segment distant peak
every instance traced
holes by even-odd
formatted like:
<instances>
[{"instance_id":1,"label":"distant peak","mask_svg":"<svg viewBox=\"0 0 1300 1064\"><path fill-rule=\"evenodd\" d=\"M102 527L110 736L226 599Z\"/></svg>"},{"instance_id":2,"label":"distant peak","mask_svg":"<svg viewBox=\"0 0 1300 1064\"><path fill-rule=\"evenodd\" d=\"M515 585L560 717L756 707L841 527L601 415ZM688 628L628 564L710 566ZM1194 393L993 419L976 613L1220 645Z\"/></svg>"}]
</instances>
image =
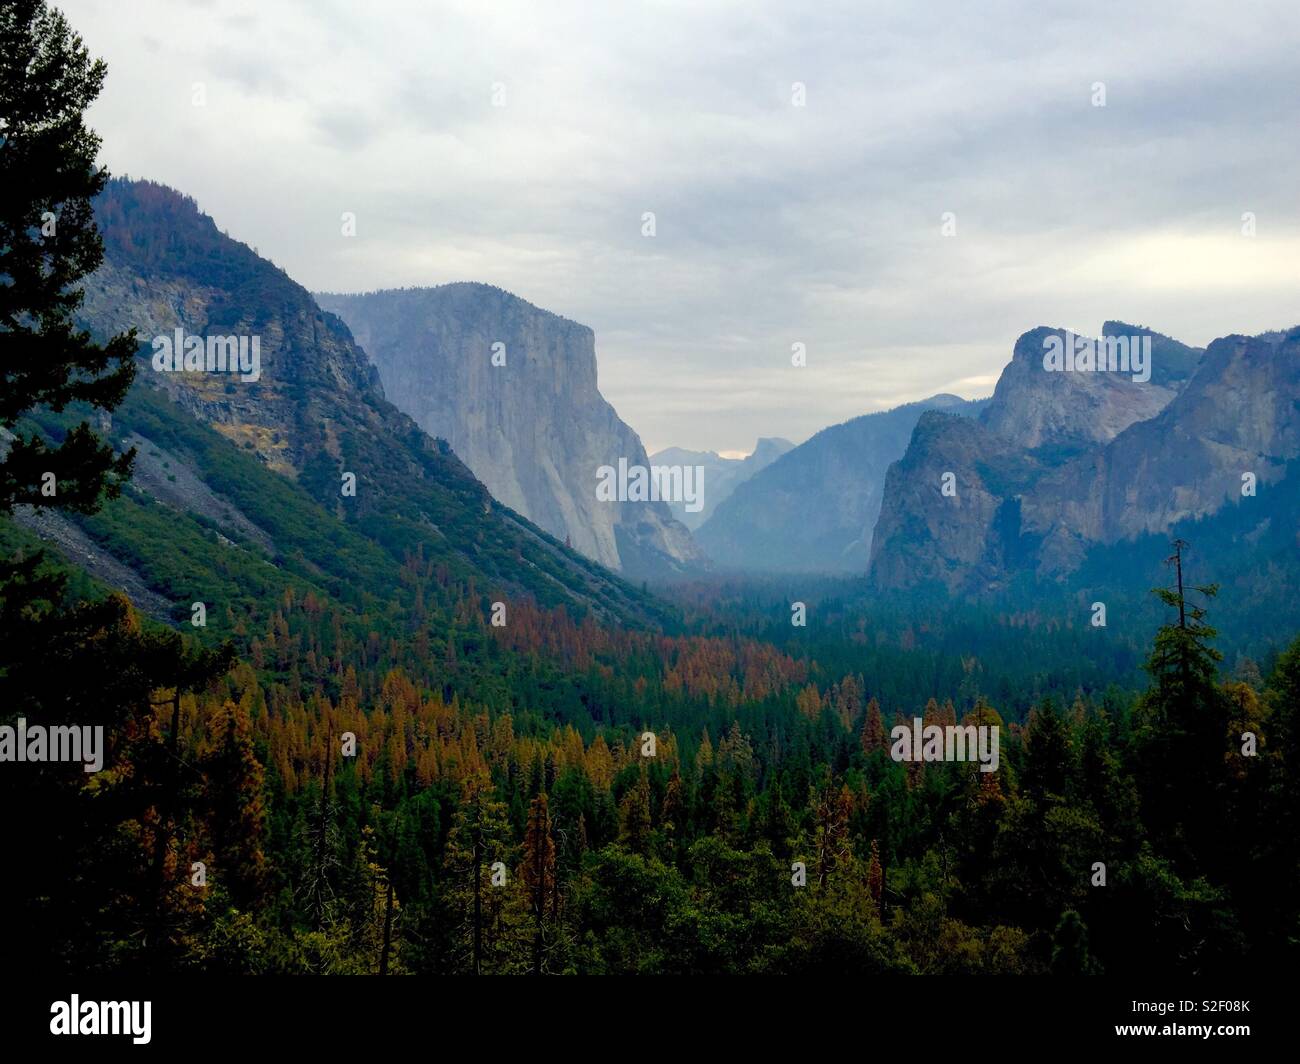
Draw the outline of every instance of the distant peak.
<instances>
[{"instance_id":1,"label":"distant peak","mask_svg":"<svg viewBox=\"0 0 1300 1064\"><path fill-rule=\"evenodd\" d=\"M725 458L726 456L714 451L704 451L674 446L669 446L650 453L649 457L652 461L663 460L694 460L704 458Z\"/></svg>"}]
</instances>

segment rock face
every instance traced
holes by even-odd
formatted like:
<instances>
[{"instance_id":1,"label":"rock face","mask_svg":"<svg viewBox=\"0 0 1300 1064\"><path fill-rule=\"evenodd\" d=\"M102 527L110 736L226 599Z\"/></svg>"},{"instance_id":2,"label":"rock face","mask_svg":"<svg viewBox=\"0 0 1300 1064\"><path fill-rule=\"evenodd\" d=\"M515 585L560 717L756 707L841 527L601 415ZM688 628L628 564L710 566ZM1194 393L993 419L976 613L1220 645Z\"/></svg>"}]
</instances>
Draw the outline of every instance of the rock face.
<instances>
[{"instance_id":1,"label":"rock face","mask_svg":"<svg viewBox=\"0 0 1300 1064\"><path fill-rule=\"evenodd\" d=\"M105 263L86 282L79 324L100 336L136 328L142 345L136 389L161 389L191 418L211 428L293 484L294 512L274 492L239 511L218 467L205 484L174 453L165 472L151 469L152 454L169 455L176 434L161 425L158 436L141 442L139 488L175 510L206 515L221 530L276 553L275 526L304 529L303 506L318 507L318 536L337 543L339 521L381 548L396 568L413 554L448 569L448 577L625 618L638 614L646 597L494 500L444 442L434 439L384 397L378 373L343 323L319 307L305 289L248 247L224 235L193 201L168 188L147 182L112 180L94 205L105 243ZM190 337L240 336L258 339L257 380L226 372L168 372L155 368L152 341L179 331Z\"/></svg>"},{"instance_id":2,"label":"rock face","mask_svg":"<svg viewBox=\"0 0 1300 1064\"><path fill-rule=\"evenodd\" d=\"M596 492L601 466L650 466L640 439L599 393L593 330L533 306L503 290L480 284L459 283L424 289L395 290L359 295L318 294L319 305L341 317L377 367L386 394L431 435L442 438L499 500L596 561L634 578L662 578L700 568L705 561L686 530L663 502L601 501Z\"/></svg>"},{"instance_id":3,"label":"rock face","mask_svg":"<svg viewBox=\"0 0 1300 1064\"><path fill-rule=\"evenodd\" d=\"M1214 341L1207 349L1194 377L1157 416L1129 427L1095 455L1085 456L1056 472L1042 485L1043 509L1034 517L1048 539L1068 528L1084 540L1111 543L1166 529L1176 522L1204 516L1243 501L1243 475L1253 473L1259 493L1283 478L1287 462L1300 456L1300 329L1254 337L1231 336Z\"/></svg>"},{"instance_id":4,"label":"rock face","mask_svg":"<svg viewBox=\"0 0 1300 1064\"><path fill-rule=\"evenodd\" d=\"M1201 352L1149 331L1115 322L1106 322L1101 337L1149 339L1151 351L1150 380L1136 381L1133 373L1084 371L1045 371L1043 362L1046 342L1054 338L1064 344L1068 336L1060 330L1039 327L1021 336L1015 345L1012 362L1004 369L982 421L990 430L1027 451L1050 446L1060 452L1075 451L1109 441L1134 422L1150 419L1163 409L1186 380L1188 364L1194 365Z\"/></svg>"},{"instance_id":5,"label":"rock face","mask_svg":"<svg viewBox=\"0 0 1300 1064\"><path fill-rule=\"evenodd\" d=\"M987 401L968 402L952 395L940 395L881 413L866 415L821 431L736 488L697 533L697 541L719 566L765 572L865 572L870 560L873 530L880 510L886 471L904 452L918 419L926 411L948 411L955 421L969 420Z\"/></svg>"},{"instance_id":6,"label":"rock face","mask_svg":"<svg viewBox=\"0 0 1300 1064\"><path fill-rule=\"evenodd\" d=\"M1120 543L1256 499L1242 489L1251 474L1260 497L1286 477L1286 464L1300 456L1300 329L1254 337L1228 336L1201 351L1152 334L1153 373L1145 385L1110 373L1050 373L1033 367L1032 353L1049 330L1026 333L979 425L956 427L930 415L921 418L904 458L889 472L872 562L872 579L883 588L905 588L937 580L950 590L976 594L1003 588L1020 573L1059 579L1076 570L1092 548ZM951 471L956 495L942 494L942 475ZM1103 334L1132 327L1108 323Z\"/></svg>"},{"instance_id":7,"label":"rock face","mask_svg":"<svg viewBox=\"0 0 1300 1064\"><path fill-rule=\"evenodd\" d=\"M258 336L259 379L245 381L230 373L155 372L144 366L140 374L199 419L258 456L275 471L296 479L321 448L337 454L340 434L365 424L374 429L408 431L393 420L397 412L384 403L377 373L345 329L328 320L302 287L247 246L225 237L191 200L168 188L147 182L113 181L96 203L96 215L105 237L105 262L86 283L81 318L91 330L110 334L134 327L145 346L158 336L172 338L179 327L185 336L233 335Z\"/></svg>"},{"instance_id":8,"label":"rock face","mask_svg":"<svg viewBox=\"0 0 1300 1064\"><path fill-rule=\"evenodd\" d=\"M794 448L794 444L782 438L759 438L752 453L742 459L729 459L711 451L694 451L681 448L668 448L651 456L652 463L673 466L689 466L702 469L704 489L701 510L690 512L682 502L670 502L669 506L675 516L693 532L703 525L722 502L729 498L738 485L749 479Z\"/></svg>"},{"instance_id":9,"label":"rock face","mask_svg":"<svg viewBox=\"0 0 1300 1064\"><path fill-rule=\"evenodd\" d=\"M1005 534L1008 521L1018 528L1017 488L1037 475L1038 464L974 419L933 411L921 414L903 457L888 468L883 487L883 498L875 531L870 574L878 587L898 588L924 582L918 574L951 587L959 582L973 586L991 585L1003 570L1008 547ZM943 495L948 475L955 495Z\"/></svg>"}]
</instances>

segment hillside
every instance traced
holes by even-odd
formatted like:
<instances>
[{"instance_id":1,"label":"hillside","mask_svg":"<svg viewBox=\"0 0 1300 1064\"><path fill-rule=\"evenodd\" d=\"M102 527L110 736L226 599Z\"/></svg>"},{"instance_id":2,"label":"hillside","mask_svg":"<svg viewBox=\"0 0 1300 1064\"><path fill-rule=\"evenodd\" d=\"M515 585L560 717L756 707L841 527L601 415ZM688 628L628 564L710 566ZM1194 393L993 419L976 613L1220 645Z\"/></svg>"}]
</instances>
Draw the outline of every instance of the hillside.
<instances>
[{"instance_id":1,"label":"hillside","mask_svg":"<svg viewBox=\"0 0 1300 1064\"><path fill-rule=\"evenodd\" d=\"M400 568L415 556L453 581L503 596L531 596L541 603L633 622L646 621L659 613L654 602L494 500L442 441L433 440L385 399L374 370L340 321L318 309L308 292L247 247L221 234L193 202L167 188L143 182L112 181L95 206L105 234L106 262L87 282L82 324L100 336L135 326L142 344L137 385L109 425L114 441L139 448L138 475L129 494L83 525L96 547L82 562L104 573L125 565L152 596L141 605L179 617L201 596L218 615L235 602L251 612L254 600L302 579L338 602L351 602L360 610L403 595ZM157 372L152 363L152 337L173 335L177 327L192 335L258 335L261 373L255 382L235 374ZM348 472L355 475L355 495L345 494Z\"/></svg>"}]
</instances>

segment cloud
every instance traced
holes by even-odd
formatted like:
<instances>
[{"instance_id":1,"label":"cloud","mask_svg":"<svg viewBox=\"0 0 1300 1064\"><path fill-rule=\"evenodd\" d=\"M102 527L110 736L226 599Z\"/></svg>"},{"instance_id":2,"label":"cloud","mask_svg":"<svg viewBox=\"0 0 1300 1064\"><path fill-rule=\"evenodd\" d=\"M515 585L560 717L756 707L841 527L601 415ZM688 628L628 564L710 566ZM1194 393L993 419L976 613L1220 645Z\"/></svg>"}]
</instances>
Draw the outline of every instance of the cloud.
<instances>
[{"instance_id":1,"label":"cloud","mask_svg":"<svg viewBox=\"0 0 1300 1064\"><path fill-rule=\"evenodd\" d=\"M747 451L759 435L801 439L832 422L942 390L987 395L1018 334L1040 323L1139 320L1192 343L1292 322L1300 215L1294 195L1293 101L1300 96L1300 10L1290 1L1231 8L1214 2L1094 3L1075 10L1038 2L885 4L501 2L135 4L63 0L70 20L111 69L104 95L92 113L111 170L165 181L192 195L231 234L256 246L310 288L337 291L479 279L595 328L602 390L649 445ZM808 367L789 366L790 343L807 344ZM357 214L357 237L340 237L341 212ZM191 106L192 82L206 83L208 107ZM1258 218L1255 238L1239 236L1244 211ZM655 212L657 236L641 236L643 212ZM942 213L956 215L956 236L940 235ZM794 83L804 86L807 106L793 106Z\"/></svg>"}]
</instances>

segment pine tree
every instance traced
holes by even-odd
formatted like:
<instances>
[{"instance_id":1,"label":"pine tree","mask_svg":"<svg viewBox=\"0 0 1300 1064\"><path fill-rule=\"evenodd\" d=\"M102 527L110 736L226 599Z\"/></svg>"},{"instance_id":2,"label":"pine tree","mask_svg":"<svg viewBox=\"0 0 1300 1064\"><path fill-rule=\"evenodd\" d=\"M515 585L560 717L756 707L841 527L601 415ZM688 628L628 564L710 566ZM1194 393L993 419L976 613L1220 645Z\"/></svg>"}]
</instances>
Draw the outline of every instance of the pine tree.
<instances>
[{"instance_id":1,"label":"pine tree","mask_svg":"<svg viewBox=\"0 0 1300 1064\"><path fill-rule=\"evenodd\" d=\"M247 908L260 895L266 870L262 846L266 815L262 792L264 770L255 753L247 707L227 699L213 721L214 740L201 758L199 766L204 776L207 805L208 833L213 853L224 884L238 907Z\"/></svg>"},{"instance_id":2,"label":"pine tree","mask_svg":"<svg viewBox=\"0 0 1300 1064\"><path fill-rule=\"evenodd\" d=\"M1184 580L1186 542L1178 540L1168 561L1175 569L1175 587L1152 589L1165 605L1177 611L1177 617L1159 628L1145 666L1154 683L1138 702L1136 743L1144 819L1156 841L1184 872L1202 870L1214 860L1219 812L1215 807L1224 764L1225 738L1231 709L1218 685L1217 664L1223 656L1210 645L1218 633L1204 621L1206 609L1188 599L1193 591L1210 600L1217 594L1217 586L1188 586Z\"/></svg>"},{"instance_id":3,"label":"pine tree","mask_svg":"<svg viewBox=\"0 0 1300 1064\"><path fill-rule=\"evenodd\" d=\"M321 792L310 815L309 822L303 825L301 834L305 845L305 866L299 891L305 900L312 927L318 932L322 932L332 923L335 894L335 881L339 868L340 833L337 819L338 807L332 787L332 764L331 747L327 746L322 752Z\"/></svg>"},{"instance_id":4,"label":"pine tree","mask_svg":"<svg viewBox=\"0 0 1300 1064\"><path fill-rule=\"evenodd\" d=\"M685 805L683 793L683 782L679 772L674 770L666 788L660 814L660 822L664 832L670 836L683 828L685 821Z\"/></svg>"},{"instance_id":5,"label":"pine tree","mask_svg":"<svg viewBox=\"0 0 1300 1064\"><path fill-rule=\"evenodd\" d=\"M100 139L84 125L83 114L102 88L105 66L91 57L62 15L39 0L18 0L0 8L0 278L0 428L18 431L0 462L0 515L20 504L95 512L103 496L114 497L131 469L135 451L116 456L83 421L64 434L58 447L19 424L26 414L84 404L105 414L120 405L134 377L135 336L128 332L98 346L72 323L83 296L76 283L100 265L104 254L91 203L107 182L107 172L94 169ZM177 633L144 634L128 602L119 596L69 609L61 605L67 581L42 569L38 557L0 562L0 641L8 659L0 670L0 706L46 725L63 724L70 709L98 718L115 741L115 768L92 789L87 779L62 785L63 827L49 834L55 840L71 829L83 837L63 850L75 857L84 846L141 829L152 834L152 859L143 863L147 879L131 888L126 874L105 893L115 899L133 898L134 916L122 912L123 955L143 947L147 965L165 966L176 938L169 918L176 902L177 831L195 802L194 768L181 763L179 744L181 694L202 688L229 665L230 652L192 651ZM63 881L43 895L51 908L88 875L59 875L57 861L44 865ZM172 689L170 729L152 719L151 704L157 689ZM113 863L82 854L87 872ZM53 918L55 923L85 918L68 911ZM53 495L42 491L53 475ZM40 802L34 787L25 800Z\"/></svg>"},{"instance_id":6,"label":"pine tree","mask_svg":"<svg viewBox=\"0 0 1300 1064\"><path fill-rule=\"evenodd\" d=\"M1269 696L1272 712L1276 765L1278 769L1276 785L1281 809L1285 810L1287 826L1300 828L1300 638L1297 638L1279 658L1269 681ZM1300 839L1300 830L1285 832L1293 841Z\"/></svg>"},{"instance_id":7,"label":"pine tree","mask_svg":"<svg viewBox=\"0 0 1300 1064\"><path fill-rule=\"evenodd\" d=\"M65 607L35 597L64 584L22 564L22 607L0 594L0 621L16 638L3 646L7 657L0 671L0 705L33 725L103 727L102 772L69 772L64 764L31 765L25 773L0 772L0 799L8 809L24 809L24 844L14 860L28 872L21 888L0 876L6 910L14 913L20 937L29 933L50 936L37 953L52 969L110 941L122 959L128 958L142 970L171 967L184 934L182 925L195 915L193 891L179 877L182 853L176 830L189 820L198 798L194 769L180 762L177 743L164 733L155 710L158 688L171 686L176 693L162 704L172 711L172 735L176 735L181 693L204 687L213 674L225 671L225 655L188 649L178 632L146 630L124 596Z\"/></svg>"},{"instance_id":8,"label":"pine tree","mask_svg":"<svg viewBox=\"0 0 1300 1064\"><path fill-rule=\"evenodd\" d=\"M1199 702L1217 683L1217 664L1223 656L1209 645L1217 636L1217 631L1205 623L1206 609L1191 602L1187 593L1196 592L1209 599L1217 595L1218 586L1184 586L1183 552L1189 544L1181 540L1173 542L1174 554L1166 561L1175 567L1176 581L1174 588L1159 587L1152 590L1165 605L1178 611L1177 623L1167 623L1159 628L1146 668L1158 686L1158 697L1149 701L1146 707L1149 723L1168 722L1170 717L1194 715Z\"/></svg>"},{"instance_id":9,"label":"pine tree","mask_svg":"<svg viewBox=\"0 0 1300 1064\"><path fill-rule=\"evenodd\" d=\"M558 894L556 876L556 850L553 838L547 795L543 792L531 801L524 841L524 856L520 872L528 895L530 911L534 922L534 933L531 970L533 974L542 974L543 966L545 925L548 919L554 920L558 915Z\"/></svg>"},{"instance_id":10,"label":"pine tree","mask_svg":"<svg viewBox=\"0 0 1300 1064\"><path fill-rule=\"evenodd\" d=\"M636 782L624 795L619 804L619 843L635 853L644 855L648 853L651 824L650 794L647 774L643 764Z\"/></svg>"},{"instance_id":11,"label":"pine tree","mask_svg":"<svg viewBox=\"0 0 1300 1064\"><path fill-rule=\"evenodd\" d=\"M91 199L103 189L109 174L94 167L101 140L84 123L84 112L100 93L106 72L103 60L93 60L62 14L40 0L15 0L0 7L0 144L0 275L7 282L0 286L0 428L12 431L25 413L40 407L59 413L72 402L111 412L122 401L134 377L135 331L115 337L101 346L73 326L72 317L84 294L74 285L102 263L103 243L95 223ZM21 503L94 512L102 495L115 496L131 469L135 450L116 457L83 420L53 448L37 433L19 431L0 463L0 515ZM55 495L43 494L46 474L54 475Z\"/></svg>"},{"instance_id":12,"label":"pine tree","mask_svg":"<svg viewBox=\"0 0 1300 1064\"><path fill-rule=\"evenodd\" d=\"M860 738L861 746L864 753L868 755L886 748L884 727L880 707L877 699L873 696L868 704Z\"/></svg>"},{"instance_id":13,"label":"pine tree","mask_svg":"<svg viewBox=\"0 0 1300 1064\"><path fill-rule=\"evenodd\" d=\"M1087 929L1079 913L1072 909L1064 911L1053 934L1051 957L1051 972L1055 975L1088 975L1096 973L1096 964L1089 951Z\"/></svg>"},{"instance_id":14,"label":"pine tree","mask_svg":"<svg viewBox=\"0 0 1300 1064\"><path fill-rule=\"evenodd\" d=\"M852 674L845 676L839 683L833 696L833 702L837 716L846 730L852 729L862 711L861 688Z\"/></svg>"},{"instance_id":15,"label":"pine tree","mask_svg":"<svg viewBox=\"0 0 1300 1064\"><path fill-rule=\"evenodd\" d=\"M456 925L457 944L468 970L474 974L503 970L508 962L511 929L507 902L511 887L494 882L494 868L514 868L512 835L505 804L498 799L486 771L468 777L462 784L462 795L448 839L446 864L449 880L446 894Z\"/></svg>"},{"instance_id":16,"label":"pine tree","mask_svg":"<svg viewBox=\"0 0 1300 1064\"><path fill-rule=\"evenodd\" d=\"M1082 794L1091 804L1109 834L1131 852L1138 842L1141 830L1138 812L1138 798L1132 779L1122 771L1120 757L1113 748L1108 719L1103 715L1089 717L1083 725L1080 749L1079 774Z\"/></svg>"},{"instance_id":17,"label":"pine tree","mask_svg":"<svg viewBox=\"0 0 1300 1064\"><path fill-rule=\"evenodd\" d=\"M883 868L880 861L878 840L873 839L871 843L867 877L868 883L868 889L879 914L884 885L884 879Z\"/></svg>"},{"instance_id":18,"label":"pine tree","mask_svg":"<svg viewBox=\"0 0 1300 1064\"><path fill-rule=\"evenodd\" d=\"M1024 764L1021 776L1022 790L1040 806L1065 799L1072 760L1069 735L1064 722L1056 708L1053 700L1049 697L1031 711L1024 732Z\"/></svg>"},{"instance_id":19,"label":"pine tree","mask_svg":"<svg viewBox=\"0 0 1300 1064\"><path fill-rule=\"evenodd\" d=\"M1266 762L1269 769L1264 814L1260 821L1268 826L1258 873L1264 885L1265 907L1272 919L1262 925L1300 929L1300 638L1296 638L1278 659L1268 681L1267 701L1270 707L1270 742ZM1293 929L1287 941L1269 943L1266 949L1281 959L1290 957L1287 947L1295 942L1296 936Z\"/></svg>"}]
</instances>

